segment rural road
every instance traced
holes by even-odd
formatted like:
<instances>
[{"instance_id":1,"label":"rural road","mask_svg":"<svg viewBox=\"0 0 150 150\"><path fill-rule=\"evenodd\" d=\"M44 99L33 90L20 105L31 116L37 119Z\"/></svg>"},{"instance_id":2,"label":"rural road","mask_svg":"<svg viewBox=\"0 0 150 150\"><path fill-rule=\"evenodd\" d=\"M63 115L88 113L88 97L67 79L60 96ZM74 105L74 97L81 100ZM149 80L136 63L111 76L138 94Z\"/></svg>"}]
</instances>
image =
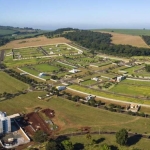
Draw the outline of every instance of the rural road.
<instances>
[{"instance_id":1,"label":"rural road","mask_svg":"<svg viewBox=\"0 0 150 150\"><path fill-rule=\"evenodd\" d=\"M115 102L123 103L126 104L130 104L134 102L130 102L119 100L114 99L100 96L95 95L97 98L110 101ZM71 88L67 87L67 89L78 93L89 95L91 95L91 94L84 92L79 91ZM142 104L138 103L134 103L134 104L139 105L141 106L150 108L150 105Z\"/></svg>"}]
</instances>

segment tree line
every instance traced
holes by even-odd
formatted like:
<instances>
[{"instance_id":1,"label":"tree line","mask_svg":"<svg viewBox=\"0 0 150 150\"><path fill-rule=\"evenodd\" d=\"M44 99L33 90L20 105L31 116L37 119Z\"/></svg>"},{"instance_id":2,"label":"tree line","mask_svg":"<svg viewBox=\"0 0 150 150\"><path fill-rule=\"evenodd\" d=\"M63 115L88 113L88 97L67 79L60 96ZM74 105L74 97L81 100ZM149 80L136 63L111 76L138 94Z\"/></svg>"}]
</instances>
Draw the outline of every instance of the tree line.
<instances>
[{"instance_id":1,"label":"tree line","mask_svg":"<svg viewBox=\"0 0 150 150\"><path fill-rule=\"evenodd\" d=\"M77 31L80 29L68 28L70 27L66 28L61 28L54 31L48 32L44 34L47 38L51 38L55 37L62 36L62 35L66 30L66 32L73 31Z\"/></svg>"},{"instance_id":2,"label":"tree line","mask_svg":"<svg viewBox=\"0 0 150 150\"><path fill-rule=\"evenodd\" d=\"M86 30L78 30L75 32L68 32L64 34L62 34L62 36L68 39L77 43L82 46L87 48L91 50L92 53L96 52L95 51L112 55L123 56L127 57L136 56L146 56L150 55L150 48L140 48L128 45L116 45L111 43L111 35L107 33L103 33L90 31Z\"/></svg>"},{"instance_id":3,"label":"tree line","mask_svg":"<svg viewBox=\"0 0 150 150\"><path fill-rule=\"evenodd\" d=\"M142 37L144 41L145 41L147 45L150 45L150 36L145 36L143 35Z\"/></svg>"}]
</instances>

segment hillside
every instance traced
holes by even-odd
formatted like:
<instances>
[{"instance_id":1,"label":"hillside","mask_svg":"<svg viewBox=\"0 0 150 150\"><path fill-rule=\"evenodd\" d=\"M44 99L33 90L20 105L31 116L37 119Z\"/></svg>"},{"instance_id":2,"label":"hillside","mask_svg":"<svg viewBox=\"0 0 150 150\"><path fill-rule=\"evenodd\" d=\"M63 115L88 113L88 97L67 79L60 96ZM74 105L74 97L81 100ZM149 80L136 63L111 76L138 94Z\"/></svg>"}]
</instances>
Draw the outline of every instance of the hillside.
<instances>
[{"instance_id":1,"label":"hillside","mask_svg":"<svg viewBox=\"0 0 150 150\"><path fill-rule=\"evenodd\" d=\"M69 40L68 40L62 37L55 38L49 39L44 36L39 36L41 37L31 38L23 39L19 40L15 40L8 43L7 44L0 47L0 50L5 49L15 48L24 47L35 46L49 44L64 43L68 43L71 41Z\"/></svg>"}]
</instances>

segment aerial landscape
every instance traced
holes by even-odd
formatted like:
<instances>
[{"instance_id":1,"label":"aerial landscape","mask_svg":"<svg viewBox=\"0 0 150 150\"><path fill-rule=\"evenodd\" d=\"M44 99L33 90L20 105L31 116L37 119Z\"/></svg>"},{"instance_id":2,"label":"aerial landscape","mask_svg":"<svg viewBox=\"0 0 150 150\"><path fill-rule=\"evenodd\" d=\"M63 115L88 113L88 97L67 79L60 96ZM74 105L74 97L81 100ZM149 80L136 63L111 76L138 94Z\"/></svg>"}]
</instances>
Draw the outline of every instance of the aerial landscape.
<instances>
[{"instance_id":1,"label":"aerial landscape","mask_svg":"<svg viewBox=\"0 0 150 150\"><path fill-rule=\"evenodd\" d=\"M62 1L36 0L28 1L6 0L0 2L1 9L0 10L0 150L106 150L150 150L150 33L149 8L150 2L142 2L141 0L125 1L114 0L101 2L97 0L70 1L68 0Z\"/></svg>"}]
</instances>

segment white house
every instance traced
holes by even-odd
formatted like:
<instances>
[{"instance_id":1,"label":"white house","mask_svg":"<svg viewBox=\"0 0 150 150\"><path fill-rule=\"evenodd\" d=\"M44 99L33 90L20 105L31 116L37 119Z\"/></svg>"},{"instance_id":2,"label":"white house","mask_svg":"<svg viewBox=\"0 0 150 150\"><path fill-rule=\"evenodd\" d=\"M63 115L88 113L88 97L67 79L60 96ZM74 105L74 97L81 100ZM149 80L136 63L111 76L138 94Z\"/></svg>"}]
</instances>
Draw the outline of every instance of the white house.
<instances>
[{"instance_id":1,"label":"white house","mask_svg":"<svg viewBox=\"0 0 150 150\"><path fill-rule=\"evenodd\" d=\"M76 73L80 71L81 70L73 69L68 72L72 73Z\"/></svg>"},{"instance_id":2,"label":"white house","mask_svg":"<svg viewBox=\"0 0 150 150\"><path fill-rule=\"evenodd\" d=\"M118 76L116 80L116 82L120 82L125 79L125 76Z\"/></svg>"},{"instance_id":3,"label":"white house","mask_svg":"<svg viewBox=\"0 0 150 150\"><path fill-rule=\"evenodd\" d=\"M90 80L99 81L99 78L97 77L93 77L95 78L90 78L92 79Z\"/></svg>"},{"instance_id":4,"label":"white house","mask_svg":"<svg viewBox=\"0 0 150 150\"><path fill-rule=\"evenodd\" d=\"M84 98L88 101L95 97L96 96L88 95L88 96Z\"/></svg>"}]
</instances>

